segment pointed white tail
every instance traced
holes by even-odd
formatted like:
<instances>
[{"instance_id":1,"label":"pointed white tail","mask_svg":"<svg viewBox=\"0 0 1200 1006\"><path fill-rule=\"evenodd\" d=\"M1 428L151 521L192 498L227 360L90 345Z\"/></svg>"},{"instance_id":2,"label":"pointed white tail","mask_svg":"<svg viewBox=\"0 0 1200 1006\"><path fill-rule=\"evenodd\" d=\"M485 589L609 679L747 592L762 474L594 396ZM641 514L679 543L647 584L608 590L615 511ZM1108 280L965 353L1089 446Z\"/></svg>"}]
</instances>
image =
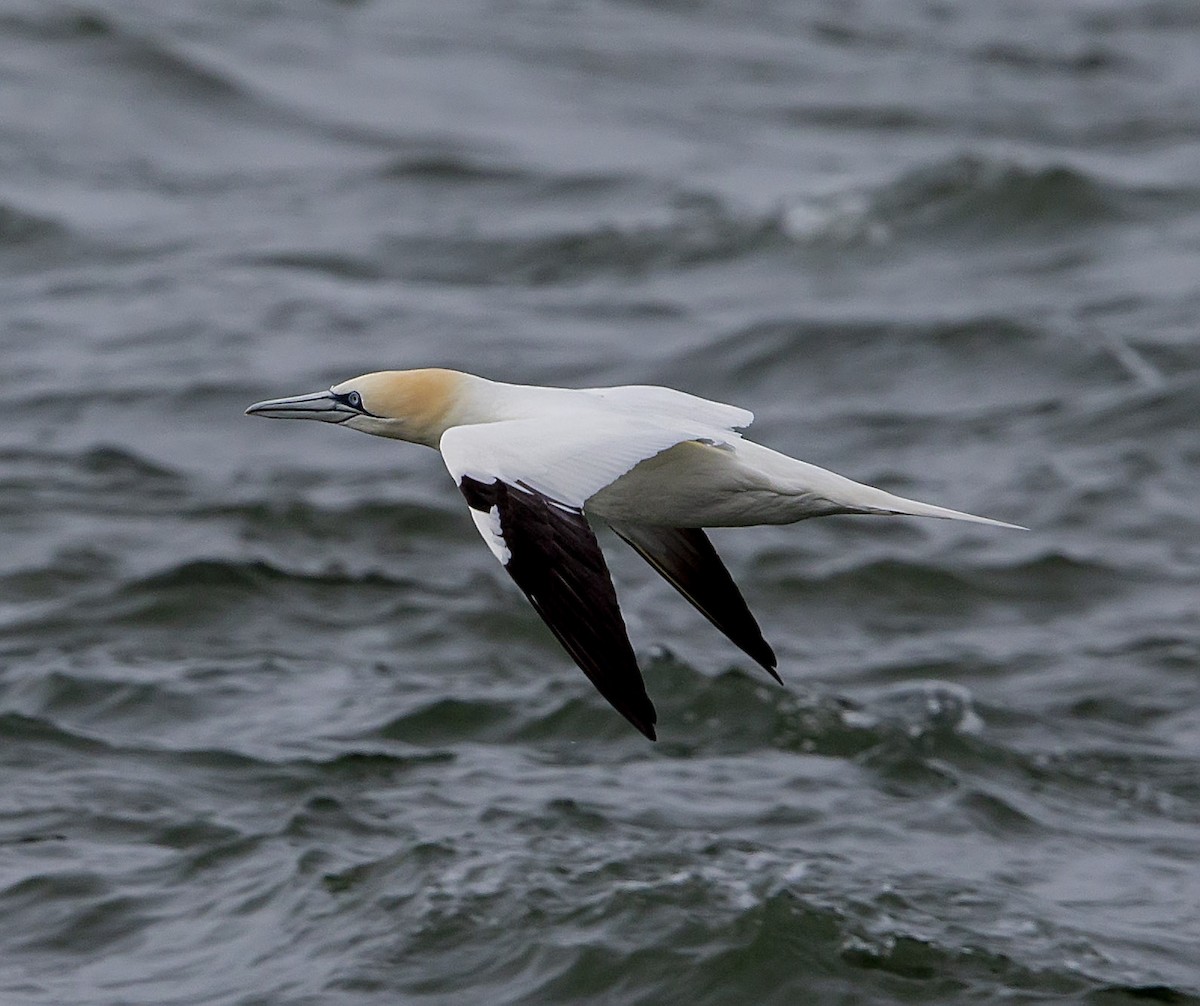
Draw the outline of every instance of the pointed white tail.
<instances>
[{"instance_id":1,"label":"pointed white tail","mask_svg":"<svg viewBox=\"0 0 1200 1006\"><path fill-rule=\"evenodd\" d=\"M884 513L931 517L956 520L1012 529L1029 530L1024 526L971 514L900 497L872 487L860 486L865 491L862 495L862 502L854 504Z\"/></svg>"},{"instance_id":2,"label":"pointed white tail","mask_svg":"<svg viewBox=\"0 0 1200 1006\"><path fill-rule=\"evenodd\" d=\"M771 452L774 456L776 470L781 474L786 473L788 479L804 491L818 494L836 505L863 512L920 516L956 520L1020 530L1029 530L1022 526L905 498L847 478L814 465ZM775 459L782 459L782 465Z\"/></svg>"}]
</instances>

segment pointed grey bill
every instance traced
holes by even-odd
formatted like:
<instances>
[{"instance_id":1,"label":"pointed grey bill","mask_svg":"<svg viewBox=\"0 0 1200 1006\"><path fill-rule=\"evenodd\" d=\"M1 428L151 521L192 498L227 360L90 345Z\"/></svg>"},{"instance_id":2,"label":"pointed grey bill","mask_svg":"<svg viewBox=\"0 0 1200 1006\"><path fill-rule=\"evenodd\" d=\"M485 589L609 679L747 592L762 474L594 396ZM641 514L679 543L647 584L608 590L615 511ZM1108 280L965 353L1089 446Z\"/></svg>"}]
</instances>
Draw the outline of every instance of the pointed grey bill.
<instances>
[{"instance_id":1,"label":"pointed grey bill","mask_svg":"<svg viewBox=\"0 0 1200 1006\"><path fill-rule=\"evenodd\" d=\"M486 483L464 475L459 486L472 511L493 516L492 539L506 569L572 659L576 662L603 697L649 739L655 740L656 711L648 696L622 617L611 578L597 539L580 508L567 506L523 486L510 485L499 480Z\"/></svg>"},{"instance_id":2,"label":"pointed grey bill","mask_svg":"<svg viewBox=\"0 0 1200 1006\"><path fill-rule=\"evenodd\" d=\"M284 419L307 419L337 423L343 422L360 413L331 391L323 391L310 394L255 403L245 410L245 414Z\"/></svg>"},{"instance_id":3,"label":"pointed grey bill","mask_svg":"<svg viewBox=\"0 0 1200 1006\"><path fill-rule=\"evenodd\" d=\"M781 684L775 654L764 638L740 591L703 530L696 528L677 528L618 523L610 525L614 532L629 544L684 597L715 626Z\"/></svg>"}]
</instances>

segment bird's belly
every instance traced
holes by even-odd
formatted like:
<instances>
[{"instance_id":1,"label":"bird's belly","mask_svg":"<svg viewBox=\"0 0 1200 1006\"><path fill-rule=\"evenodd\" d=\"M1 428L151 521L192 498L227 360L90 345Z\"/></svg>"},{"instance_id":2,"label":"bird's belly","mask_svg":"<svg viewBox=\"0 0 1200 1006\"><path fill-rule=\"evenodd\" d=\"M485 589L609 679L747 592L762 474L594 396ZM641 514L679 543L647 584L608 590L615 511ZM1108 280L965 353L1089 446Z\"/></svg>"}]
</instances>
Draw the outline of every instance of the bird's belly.
<instances>
[{"instance_id":1,"label":"bird's belly","mask_svg":"<svg viewBox=\"0 0 1200 1006\"><path fill-rule=\"evenodd\" d=\"M679 444L643 462L591 497L585 505L586 512L609 521L679 527L710 527L789 523L828 511L827 501L788 491L758 465L748 464L742 450L690 441ZM737 448L758 446L742 443Z\"/></svg>"}]
</instances>

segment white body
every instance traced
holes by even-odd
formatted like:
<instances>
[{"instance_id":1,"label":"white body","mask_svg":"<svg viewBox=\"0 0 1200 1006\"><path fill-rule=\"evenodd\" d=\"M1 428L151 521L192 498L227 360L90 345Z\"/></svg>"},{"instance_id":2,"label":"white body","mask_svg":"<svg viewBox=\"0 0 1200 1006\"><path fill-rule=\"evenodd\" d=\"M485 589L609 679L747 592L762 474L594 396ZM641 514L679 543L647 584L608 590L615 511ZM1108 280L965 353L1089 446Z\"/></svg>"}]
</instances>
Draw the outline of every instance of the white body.
<instances>
[{"instance_id":1,"label":"white body","mask_svg":"<svg viewBox=\"0 0 1200 1006\"><path fill-rule=\"evenodd\" d=\"M372 434L437 447L456 481L500 482L525 488L613 523L685 528L789 523L816 516L850 513L928 516L1010 527L1017 526L895 496L745 440L737 430L753 423L752 412L659 386L568 389L505 384L453 371L434 369L367 374L314 394L259 403L247 411L268 417L318 419ZM486 526L479 531L493 545Z\"/></svg>"},{"instance_id":2,"label":"white body","mask_svg":"<svg viewBox=\"0 0 1200 1006\"><path fill-rule=\"evenodd\" d=\"M664 388L636 386L580 390L515 386L471 378L462 391L462 404L439 440L448 465L456 475L473 468L472 459L461 458L458 442L476 444L478 460L489 459L488 477L518 479L606 521L679 527L716 527L790 523L812 517L844 513L928 516L1004 526L1012 525L896 496L748 441L735 430L754 421L749 411ZM478 424L495 424L489 432Z\"/></svg>"}]
</instances>

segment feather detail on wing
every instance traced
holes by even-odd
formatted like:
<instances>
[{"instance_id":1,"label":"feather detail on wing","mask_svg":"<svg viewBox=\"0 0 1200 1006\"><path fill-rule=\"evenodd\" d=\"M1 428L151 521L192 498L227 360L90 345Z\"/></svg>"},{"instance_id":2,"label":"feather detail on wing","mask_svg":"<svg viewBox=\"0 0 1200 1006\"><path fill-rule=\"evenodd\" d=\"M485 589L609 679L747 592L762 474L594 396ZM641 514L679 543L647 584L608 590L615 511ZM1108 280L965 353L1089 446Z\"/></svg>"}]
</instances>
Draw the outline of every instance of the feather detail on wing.
<instances>
[{"instance_id":1,"label":"feather detail on wing","mask_svg":"<svg viewBox=\"0 0 1200 1006\"><path fill-rule=\"evenodd\" d=\"M726 445L741 439L737 433L702 422L667 423L638 417L614 416L599 410L595 413L569 414L452 427L441 437L440 448L446 466L458 481L466 474L484 483L498 479L512 485L522 484L561 503L580 507L593 495L647 459L679 443L694 440Z\"/></svg>"}]
</instances>

